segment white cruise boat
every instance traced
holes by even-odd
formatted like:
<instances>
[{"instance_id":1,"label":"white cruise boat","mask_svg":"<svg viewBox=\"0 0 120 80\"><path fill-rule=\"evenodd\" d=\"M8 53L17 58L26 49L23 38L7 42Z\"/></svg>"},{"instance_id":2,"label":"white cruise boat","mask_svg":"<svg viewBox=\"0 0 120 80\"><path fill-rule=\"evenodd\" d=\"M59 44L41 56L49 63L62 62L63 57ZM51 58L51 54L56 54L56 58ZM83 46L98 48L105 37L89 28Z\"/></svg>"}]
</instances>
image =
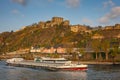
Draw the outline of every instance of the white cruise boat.
<instances>
[{"instance_id":1,"label":"white cruise boat","mask_svg":"<svg viewBox=\"0 0 120 80\"><path fill-rule=\"evenodd\" d=\"M48 64L53 64L51 65L55 64L55 66L50 66L50 68L48 69L55 70L87 70L88 65L82 64L71 63L73 62L71 61L69 61L64 58L52 58L42 57L40 58L36 58L35 57L34 62L36 62Z\"/></svg>"}]
</instances>

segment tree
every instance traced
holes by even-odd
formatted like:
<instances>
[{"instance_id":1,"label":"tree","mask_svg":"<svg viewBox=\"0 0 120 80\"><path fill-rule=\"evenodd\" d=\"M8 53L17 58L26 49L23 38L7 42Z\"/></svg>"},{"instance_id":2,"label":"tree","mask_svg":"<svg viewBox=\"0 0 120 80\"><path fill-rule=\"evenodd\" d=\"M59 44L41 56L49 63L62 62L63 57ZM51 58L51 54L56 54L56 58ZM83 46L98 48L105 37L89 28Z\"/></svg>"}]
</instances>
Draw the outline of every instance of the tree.
<instances>
[{"instance_id":1,"label":"tree","mask_svg":"<svg viewBox=\"0 0 120 80\"><path fill-rule=\"evenodd\" d=\"M111 56L113 59L113 64L115 64L115 58L119 52L119 47L118 42L113 42L111 52L110 50Z\"/></svg>"},{"instance_id":2,"label":"tree","mask_svg":"<svg viewBox=\"0 0 120 80\"><path fill-rule=\"evenodd\" d=\"M84 48L78 48L78 58L80 62L80 58L85 54L85 52ZM79 62L78 63L79 65Z\"/></svg>"},{"instance_id":3,"label":"tree","mask_svg":"<svg viewBox=\"0 0 120 80\"><path fill-rule=\"evenodd\" d=\"M71 54L73 52L73 48L66 48L66 50L67 54Z\"/></svg>"},{"instance_id":4,"label":"tree","mask_svg":"<svg viewBox=\"0 0 120 80\"><path fill-rule=\"evenodd\" d=\"M100 50L100 41L97 39L93 40L92 41L92 47L95 52L96 56L95 55L97 61L98 57L98 53Z\"/></svg>"},{"instance_id":5,"label":"tree","mask_svg":"<svg viewBox=\"0 0 120 80\"><path fill-rule=\"evenodd\" d=\"M70 48L66 48L66 52L68 56L68 59L70 55L73 54L73 48L71 46Z\"/></svg>"},{"instance_id":6,"label":"tree","mask_svg":"<svg viewBox=\"0 0 120 80\"><path fill-rule=\"evenodd\" d=\"M103 40L105 41L102 41L101 47L102 49L105 53L105 59L108 60L110 58L108 56L110 55L108 55L110 47L110 42L107 40Z\"/></svg>"},{"instance_id":7,"label":"tree","mask_svg":"<svg viewBox=\"0 0 120 80\"><path fill-rule=\"evenodd\" d=\"M115 64L115 58L117 54L115 49L111 49L110 52L110 56L111 54L113 64Z\"/></svg>"}]
</instances>

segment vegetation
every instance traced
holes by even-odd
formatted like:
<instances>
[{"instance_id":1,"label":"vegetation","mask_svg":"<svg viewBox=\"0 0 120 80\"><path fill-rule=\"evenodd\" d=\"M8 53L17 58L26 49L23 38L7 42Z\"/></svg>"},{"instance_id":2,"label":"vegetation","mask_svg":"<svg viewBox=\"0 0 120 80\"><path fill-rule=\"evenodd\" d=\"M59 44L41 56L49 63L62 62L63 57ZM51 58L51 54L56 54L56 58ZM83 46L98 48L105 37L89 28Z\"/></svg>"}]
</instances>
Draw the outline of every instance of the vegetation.
<instances>
[{"instance_id":1,"label":"vegetation","mask_svg":"<svg viewBox=\"0 0 120 80\"><path fill-rule=\"evenodd\" d=\"M52 26L45 26L45 28L42 28L40 24L35 23L35 24L30 25L25 27L25 28L15 32L11 31L12 32L6 32L0 33L0 54L7 54L5 53L10 52L22 49L29 49L32 47L30 46L39 47L48 47L46 48L53 47L63 47L67 48L67 50L68 54L72 54L75 55L77 54L72 52L72 48L80 48L79 52L85 54L85 48L92 48L92 49L95 53L96 54L95 59L98 60L99 55L100 57L100 52L104 52L105 54L105 60L108 61L111 55L114 59L116 55L120 53L119 47L118 49L120 43L120 39L115 37L117 36L116 35L120 34L120 29L109 29L111 30L104 29L104 30L100 27L96 30L95 31L93 27L93 29L88 26L89 30L91 30L91 32L80 31L76 32L72 32L70 28L70 25L66 26L66 24L64 27L63 23L59 24L60 25L55 25L51 27ZM92 39L92 36L95 34L99 34L104 36L104 38L102 39ZM118 43L116 45L115 43L113 47L113 43L114 41ZM56 55L58 54L53 55L58 57L60 57ZM50 23L50 21L46 22L49 23ZM31 56L30 54L29 57ZM24 57L26 57L25 55Z\"/></svg>"},{"instance_id":2,"label":"vegetation","mask_svg":"<svg viewBox=\"0 0 120 80\"><path fill-rule=\"evenodd\" d=\"M106 58L105 56L106 61L107 61L109 57L108 53L109 53L110 46L110 42L108 40L103 40L105 41L102 41L101 47L102 49L105 53Z\"/></svg>"},{"instance_id":3,"label":"vegetation","mask_svg":"<svg viewBox=\"0 0 120 80\"><path fill-rule=\"evenodd\" d=\"M97 61L98 58L98 54L100 51L100 44L101 44L99 40L92 40L92 48L94 49L96 56L95 55Z\"/></svg>"}]
</instances>

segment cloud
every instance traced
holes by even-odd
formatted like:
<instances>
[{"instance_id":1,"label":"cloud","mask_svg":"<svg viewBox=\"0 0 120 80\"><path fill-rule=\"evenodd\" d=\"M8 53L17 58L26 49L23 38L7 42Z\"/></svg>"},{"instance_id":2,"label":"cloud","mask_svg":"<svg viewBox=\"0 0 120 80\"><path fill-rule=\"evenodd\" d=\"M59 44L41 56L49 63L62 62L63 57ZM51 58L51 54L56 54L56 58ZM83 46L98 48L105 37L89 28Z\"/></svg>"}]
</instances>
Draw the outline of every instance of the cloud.
<instances>
[{"instance_id":1,"label":"cloud","mask_svg":"<svg viewBox=\"0 0 120 80\"><path fill-rule=\"evenodd\" d=\"M11 1L25 6L27 4L28 0L13 0Z\"/></svg>"},{"instance_id":2,"label":"cloud","mask_svg":"<svg viewBox=\"0 0 120 80\"><path fill-rule=\"evenodd\" d=\"M92 20L85 18L84 19L83 17L82 22L89 24L92 24L94 22Z\"/></svg>"},{"instance_id":3,"label":"cloud","mask_svg":"<svg viewBox=\"0 0 120 80\"><path fill-rule=\"evenodd\" d=\"M115 4L112 0L108 0L108 1L103 3L103 7L105 8L109 6L114 6Z\"/></svg>"},{"instance_id":4,"label":"cloud","mask_svg":"<svg viewBox=\"0 0 120 80\"><path fill-rule=\"evenodd\" d=\"M20 12L16 9L15 9L11 11L13 12L11 13L16 14L20 14Z\"/></svg>"},{"instance_id":5,"label":"cloud","mask_svg":"<svg viewBox=\"0 0 120 80\"><path fill-rule=\"evenodd\" d=\"M19 11L20 10L15 9L11 11L12 14L19 15L23 17L24 17L26 16Z\"/></svg>"},{"instance_id":6,"label":"cloud","mask_svg":"<svg viewBox=\"0 0 120 80\"><path fill-rule=\"evenodd\" d=\"M104 24L106 24L115 19L119 17L120 17L120 6L116 7L113 7L110 12L105 15L99 19L99 23Z\"/></svg>"},{"instance_id":7,"label":"cloud","mask_svg":"<svg viewBox=\"0 0 120 80\"><path fill-rule=\"evenodd\" d=\"M66 0L66 3L68 7L73 8L78 7L80 4L80 0Z\"/></svg>"}]
</instances>

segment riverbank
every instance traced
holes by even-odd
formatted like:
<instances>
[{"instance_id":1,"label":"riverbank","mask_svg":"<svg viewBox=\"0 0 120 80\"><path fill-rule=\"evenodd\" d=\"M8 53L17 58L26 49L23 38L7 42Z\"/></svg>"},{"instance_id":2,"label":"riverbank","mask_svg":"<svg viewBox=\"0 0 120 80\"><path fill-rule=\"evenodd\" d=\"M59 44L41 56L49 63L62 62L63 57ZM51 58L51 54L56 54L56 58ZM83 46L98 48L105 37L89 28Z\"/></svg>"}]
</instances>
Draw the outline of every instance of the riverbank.
<instances>
[{"instance_id":1,"label":"riverbank","mask_svg":"<svg viewBox=\"0 0 120 80\"><path fill-rule=\"evenodd\" d=\"M120 64L120 62L113 62L115 63L111 62L109 62L103 61L105 62L101 61L78 61L80 62L76 61L72 61L73 63L77 63L90 65L95 65L99 64L104 65L109 65L116 64ZM25 60L25 62L35 62L32 60ZM6 59L0 59L0 61L6 61Z\"/></svg>"},{"instance_id":2,"label":"riverbank","mask_svg":"<svg viewBox=\"0 0 120 80\"><path fill-rule=\"evenodd\" d=\"M116 64L120 64L120 62L113 62L115 63L111 62L103 62L91 61L80 61L79 63L81 64L94 65L100 64L103 65L109 65ZM75 63L78 63L77 60Z\"/></svg>"},{"instance_id":3,"label":"riverbank","mask_svg":"<svg viewBox=\"0 0 120 80\"><path fill-rule=\"evenodd\" d=\"M94 61L78 61L80 62L76 61L72 61L72 63L76 63L77 65L77 63L90 65L98 65L98 64L102 65L106 65L119 64L120 66L120 62L113 62L115 63L111 62L102 62L98 61L100 62ZM24 63L36 63L32 60L24 60L26 61L21 61ZM4 59L2 60L0 61L7 61Z\"/></svg>"}]
</instances>

